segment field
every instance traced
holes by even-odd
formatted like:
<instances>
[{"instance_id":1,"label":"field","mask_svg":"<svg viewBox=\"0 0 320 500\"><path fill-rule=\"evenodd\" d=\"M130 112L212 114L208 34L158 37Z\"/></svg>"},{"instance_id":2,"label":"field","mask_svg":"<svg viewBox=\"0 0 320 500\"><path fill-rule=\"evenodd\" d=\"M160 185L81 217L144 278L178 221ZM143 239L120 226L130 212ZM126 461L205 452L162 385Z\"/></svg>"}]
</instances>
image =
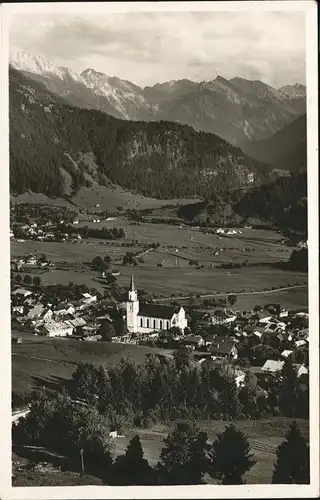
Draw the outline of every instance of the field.
<instances>
[{"instance_id":1,"label":"field","mask_svg":"<svg viewBox=\"0 0 320 500\"><path fill-rule=\"evenodd\" d=\"M126 239L118 241L83 240L77 243L55 243L31 241L20 242L12 241L11 246L12 257L23 255L36 251L44 252L53 262L88 263L97 255L102 257L110 255L113 265L120 269L120 276L116 279L119 285L127 287L133 267L121 265L124 254L129 251L143 253L146 244L159 243L159 248L149 250L142 255L143 261L134 268L138 288L170 298L170 296L181 296L231 293L242 294L237 307L261 304L274 300L283 301L285 306L303 307L307 306L307 277L305 273L284 270L269 266L281 260L288 261L293 248L283 244L281 234L275 231L247 229L241 229L242 233L228 236L219 236L215 234L206 234L195 228L162 224L133 224L121 217L115 220L98 224L89 223L92 227L111 226L122 227L126 233ZM75 282L84 283L101 291L104 287L93 280L98 275L88 267L83 272L56 270L52 270L42 275L42 282L46 284ZM249 265L236 269L220 269L219 265L229 263L243 263L245 260ZM276 290L295 286L292 290L277 291L269 292L272 288ZM190 266L190 260L197 261L196 266ZM254 296L247 295L258 292L257 303ZM129 246L120 246L123 242Z\"/></svg>"},{"instance_id":2,"label":"field","mask_svg":"<svg viewBox=\"0 0 320 500\"><path fill-rule=\"evenodd\" d=\"M123 344L115 344L107 342L81 342L69 339L50 339L37 337L19 332L23 340L23 344L12 344L12 389L15 394L23 395L42 386L46 386L51 389L55 390L62 381L70 379L78 363L85 362L94 364L113 365L119 363L122 357L128 357L139 363L143 363L147 354L170 354L171 351L148 347Z\"/></svg>"}]
</instances>

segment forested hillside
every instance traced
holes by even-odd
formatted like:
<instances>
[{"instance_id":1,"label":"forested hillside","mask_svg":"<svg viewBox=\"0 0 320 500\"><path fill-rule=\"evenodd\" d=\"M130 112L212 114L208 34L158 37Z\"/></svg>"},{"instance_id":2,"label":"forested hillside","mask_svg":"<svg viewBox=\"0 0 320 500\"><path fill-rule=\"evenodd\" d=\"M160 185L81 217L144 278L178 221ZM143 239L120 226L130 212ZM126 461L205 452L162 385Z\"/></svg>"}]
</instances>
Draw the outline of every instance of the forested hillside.
<instances>
[{"instance_id":1,"label":"forested hillside","mask_svg":"<svg viewBox=\"0 0 320 500\"><path fill-rule=\"evenodd\" d=\"M10 164L11 192L22 193L28 190L45 193L50 196L62 196L93 180L102 184L111 181L131 190L135 190L145 195L164 198L198 195L210 197L214 194L238 187L259 185L269 179L269 170L267 166L248 157L241 151L216 135L195 131L191 127L169 122L134 122L117 119L95 110L79 109L66 104L63 99L51 93L41 84L29 79L16 70L10 69ZM88 175L88 165L83 159L88 152L95 156L96 169Z\"/></svg>"},{"instance_id":2,"label":"forested hillside","mask_svg":"<svg viewBox=\"0 0 320 500\"><path fill-rule=\"evenodd\" d=\"M212 222L216 222L218 217L226 222L239 220L239 216L244 220L257 217L264 221L285 229L289 229L297 231L307 232L307 173L305 172L283 177L279 177L273 181L265 184L254 189L248 190L244 193L237 191L226 193L221 197L215 197L211 200L205 200L202 202L184 206L179 208L178 215L187 219L200 221L209 218Z\"/></svg>"},{"instance_id":3,"label":"forested hillside","mask_svg":"<svg viewBox=\"0 0 320 500\"><path fill-rule=\"evenodd\" d=\"M273 169L282 170L287 170L291 172L300 172L307 169L307 141L306 116L305 114L268 138L257 141L247 141L241 144L243 151L259 161L262 161L271 165Z\"/></svg>"},{"instance_id":4,"label":"forested hillside","mask_svg":"<svg viewBox=\"0 0 320 500\"><path fill-rule=\"evenodd\" d=\"M307 173L305 172L290 176L280 177L273 182L262 186L249 192L245 193L235 205L235 210L245 216L250 216L255 215L265 220L268 220L280 227L307 232Z\"/></svg>"}]
</instances>

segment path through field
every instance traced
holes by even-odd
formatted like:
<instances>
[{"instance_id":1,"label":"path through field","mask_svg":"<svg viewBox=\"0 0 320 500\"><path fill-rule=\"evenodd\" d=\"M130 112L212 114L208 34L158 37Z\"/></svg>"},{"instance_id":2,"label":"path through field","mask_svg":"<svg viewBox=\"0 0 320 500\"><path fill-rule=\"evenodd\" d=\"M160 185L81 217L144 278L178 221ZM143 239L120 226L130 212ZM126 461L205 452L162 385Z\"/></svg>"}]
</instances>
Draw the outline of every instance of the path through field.
<instances>
[{"instance_id":1,"label":"path through field","mask_svg":"<svg viewBox=\"0 0 320 500\"><path fill-rule=\"evenodd\" d=\"M243 292L236 292L236 295L262 295L295 289L300 288L304 288L308 286L307 284L302 284L304 285L296 285L274 289L268 290L257 291ZM215 293L213 294L208 294L200 295L199 299L200 298L208 298L219 297L219 298L228 296L231 294L229 293ZM189 296L182 296L170 297L161 299L161 301L174 300L176 299L183 300L191 298L190 294Z\"/></svg>"}]
</instances>

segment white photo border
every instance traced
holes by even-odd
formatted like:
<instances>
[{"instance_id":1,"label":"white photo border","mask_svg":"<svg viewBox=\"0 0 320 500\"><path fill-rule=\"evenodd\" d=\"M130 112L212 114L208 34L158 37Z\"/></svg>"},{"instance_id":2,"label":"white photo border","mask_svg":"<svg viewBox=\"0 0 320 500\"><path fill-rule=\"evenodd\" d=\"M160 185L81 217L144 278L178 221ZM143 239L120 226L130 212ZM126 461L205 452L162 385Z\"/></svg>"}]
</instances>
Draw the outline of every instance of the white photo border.
<instances>
[{"instance_id":1,"label":"white photo border","mask_svg":"<svg viewBox=\"0 0 320 500\"><path fill-rule=\"evenodd\" d=\"M1 239L0 321L1 389L0 420L1 425L0 440L0 498L4 500L65 499L89 499L121 498L126 499L141 498L146 499L169 498L242 498L316 498L320 495L319 486L319 307L318 230L319 226L318 213L318 54L317 31L317 2L310 0L284 1L202 2L163 2L39 3L2 4L0 10L1 62L1 123L0 149L1 153L0 207ZM11 345L10 322L10 249L9 226L9 143L8 92L8 64L9 44L8 29L10 16L17 14L48 13L85 13L98 14L102 12L124 13L142 11L148 12L161 11L171 12L186 11L247 11L300 11L305 13L306 23L307 124L308 188L308 227L309 273L308 279L310 334L310 427L311 485L259 485L221 486L209 485L168 487L164 486L143 487L133 486L120 487L106 486L36 487L12 487L11 482Z\"/></svg>"}]
</instances>

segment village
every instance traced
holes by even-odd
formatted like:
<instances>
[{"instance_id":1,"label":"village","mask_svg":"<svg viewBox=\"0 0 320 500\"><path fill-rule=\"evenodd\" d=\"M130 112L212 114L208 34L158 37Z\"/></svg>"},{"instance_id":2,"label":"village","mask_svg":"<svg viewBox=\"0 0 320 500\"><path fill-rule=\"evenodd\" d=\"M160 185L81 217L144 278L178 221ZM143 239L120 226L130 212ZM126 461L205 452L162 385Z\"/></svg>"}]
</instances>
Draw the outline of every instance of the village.
<instances>
[{"instance_id":1,"label":"village","mask_svg":"<svg viewBox=\"0 0 320 500\"><path fill-rule=\"evenodd\" d=\"M175 349L185 349L191 353L197 365L212 367L227 363L237 368L234 373L238 384L243 383L248 370L260 379L280 371L286 358L291 357L296 367L299 379L304 384L308 384L308 313L301 311L289 311L277 303L258 306L249 311L235 310L236 296L230 294L227 307L218 307L196 308L179 306L175 301L173 305L165 305L152 302L139 301L139 294L135 286L135 278L133 274L127 288L127 300L117 303L113 300L104 299L100 294L92 294L78 286L72 300L62 299L58 294L50 297L47 290L36 284L14 286L11 295L12 332L12 342L18 344L29 342L31 337L60 337L62 342L67 338L88 342L99 341L156 347L160 347L170 356Z\"/></svg>"}]
</instances>

